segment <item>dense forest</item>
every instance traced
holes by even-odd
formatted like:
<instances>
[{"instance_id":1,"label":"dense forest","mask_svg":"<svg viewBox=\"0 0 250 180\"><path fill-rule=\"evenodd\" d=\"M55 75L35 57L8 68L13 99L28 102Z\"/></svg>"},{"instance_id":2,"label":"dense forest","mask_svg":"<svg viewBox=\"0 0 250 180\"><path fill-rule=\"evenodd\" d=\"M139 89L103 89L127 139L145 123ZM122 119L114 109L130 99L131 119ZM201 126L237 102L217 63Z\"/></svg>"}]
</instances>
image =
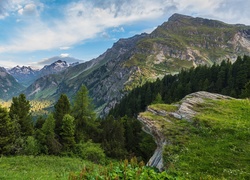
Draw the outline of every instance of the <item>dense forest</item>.
<instances>
[{"instance_id":1,"label":"dense forest","mask_svg":"<svg viewBox=\"0 0 250 180\"><path fill-rule=\"evenodd\" d=\"M0 154L5 155L56 155L63 156L78 157L98 163L104 161L106 156L117 159L131 158L136 156L141 160L147 161L155 149L155 145L151 137L141 130L141 124L134 118L129 118L126 116L115 120L111 115L104 120L97 118L91 99L89 97L87 88L83 86L78 92L74 100L71 104L67 96L63 93L54 106L54 111L47 116L39 116L34 123L31 113L31 104L26 98L24 94L12 98L12 102L8 112L7 108L0 107L0 131L1 135L0 142Z\"/></svg>"},{"instance_id":2,"label":"dense forest","mask_svg":"<svg viewBox=\"0 0 250 180\"><path fill-rule=\"evenodd\" d=\"M250 57L246 56L242 57L238 57L236 61L233 64L229 61L224 61L220 64L215 64L211 67L205 66L198 66L197 68L193 68L187 71L182 71L176 75L166 75L162 80L158 79L154 82L150 83L149 81L144 86L133 89L126 97L125 96L117 106L110 111L110 115L117 117L127 116L130 117L136 117L138 113L144 111L147 106L153 103L170 103L177 102L185 96L191 93L199 91L205 91L227 95L237 98L244 98L250 96Z\"/></svg>"}]
</instances>

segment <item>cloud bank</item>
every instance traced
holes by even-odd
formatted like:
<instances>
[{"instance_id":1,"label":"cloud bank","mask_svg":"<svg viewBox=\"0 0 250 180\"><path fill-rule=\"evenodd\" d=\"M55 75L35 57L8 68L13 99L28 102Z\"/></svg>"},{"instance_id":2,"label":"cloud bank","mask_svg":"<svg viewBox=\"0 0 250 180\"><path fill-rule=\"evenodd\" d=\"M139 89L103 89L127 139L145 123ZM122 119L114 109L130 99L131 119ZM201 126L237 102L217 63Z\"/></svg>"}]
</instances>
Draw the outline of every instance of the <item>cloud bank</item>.
<instances>
[{"instance_id":1,"label":"cloud bank","mask_svg":"<svg viewBox=\"0 0 250 180\"><path fill-rule=\"evenodd\" d=\"M161 18L166 21L169 16L175 12L190 15L222 20L229 23L241 23L250 24L250 12L248 9L250 6L250 1L240 0L153 0L104 0L100 0L90 1L86 0L70 1L70 3L60 6L59 16L53 16L49 19L43 16L45 11L49 10L49 6L37 0L8 0L4 1L0 1L0 19L3 20L14 14L17 19L25 16L23 26L14 27L14 31L15 35L6 42L0 42L0 53L9 52L34 51L41 50L48 50L55 49L66 50L75 45L82 43L86 40L97 37L98 35L107 36L106 30L112 28L116 31L125 31L121 26L129 24L134 24L140 21L145 21L149 22Z\"/></svg>"}]
</instances>

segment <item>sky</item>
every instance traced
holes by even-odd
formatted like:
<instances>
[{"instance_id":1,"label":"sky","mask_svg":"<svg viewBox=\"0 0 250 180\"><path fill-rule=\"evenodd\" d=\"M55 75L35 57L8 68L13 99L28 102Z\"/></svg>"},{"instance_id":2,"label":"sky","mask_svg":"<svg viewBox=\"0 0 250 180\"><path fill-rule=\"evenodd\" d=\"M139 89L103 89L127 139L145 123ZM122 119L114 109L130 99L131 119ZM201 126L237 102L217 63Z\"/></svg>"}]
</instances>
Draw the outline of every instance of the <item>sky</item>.
<instances>
[{"instance_id":1,"label":"sky","mask_svg":"<svg viewBox=\"0 0 250 180\"><path fill-rule=\"evenodd\" d=\"M0 66L8 68L13 67L17 65L22 66L41 67L46 64L50 64L56 59L66 60L70 63L77 61L81 62L90 60L97 57L103 53L121 38L127 38L144 32L149 33L153 31L156 27L167 21L172 14L178 13L195 17L200 17L219 20L232 24L243 24L250 25L250 0L0 0Z\"/></svg>"}]
</instances>

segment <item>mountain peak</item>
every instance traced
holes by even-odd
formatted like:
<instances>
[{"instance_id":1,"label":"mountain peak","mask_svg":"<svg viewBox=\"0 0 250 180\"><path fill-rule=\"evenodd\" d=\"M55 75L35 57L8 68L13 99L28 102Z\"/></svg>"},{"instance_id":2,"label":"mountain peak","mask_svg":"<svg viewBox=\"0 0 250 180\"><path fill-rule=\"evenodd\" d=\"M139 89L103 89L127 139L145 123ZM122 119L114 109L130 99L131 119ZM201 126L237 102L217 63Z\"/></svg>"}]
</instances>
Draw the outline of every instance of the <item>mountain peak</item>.
<instances>
[{"instance_id":1,"label":"mountain peak","mask_svg":"<svg viewBox=\"0 0 250 180\"><path fill-rule=\"evenodd\" d=\"M193 17L191 16L184 15L176 13L174 14L170 17L169 17L168 21L171 22L177 21L181 19L193 19Z\"/></svg>"}]
</instances>

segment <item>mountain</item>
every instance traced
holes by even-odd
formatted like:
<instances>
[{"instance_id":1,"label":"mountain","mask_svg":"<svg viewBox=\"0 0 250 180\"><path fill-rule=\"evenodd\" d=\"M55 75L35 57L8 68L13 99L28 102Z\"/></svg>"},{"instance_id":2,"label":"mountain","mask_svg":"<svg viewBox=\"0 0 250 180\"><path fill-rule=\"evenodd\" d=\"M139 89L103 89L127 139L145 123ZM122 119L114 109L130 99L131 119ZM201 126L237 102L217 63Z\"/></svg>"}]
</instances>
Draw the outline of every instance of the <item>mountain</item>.
<instances>
[{"instance_id":1,"label":"mountain","mask_svg":"<svg viewBox=\"0 0 250 180\"><path fill-rule=\"evenodd\" d=\"M39 70L32 69L31 67L21 66L23 67L17 66L8 70L8 73L12 75L17 81L25 86L27 86L34 82L34 80L38 78L39 76Z\"/></svg>"},{"instance_id":2,"label":"mountain","mask_svg":"<svg viewBox=\"0 0 250 180\"><path fill-rule=\"evenodd\" d=\"M69 65L66 61L58 60L53 63L49 65L45 65L39 72L39 75L42 76L48 75L51 74L56 74L64 70L69 67Z\"/></svg>"},{"instance_id":3,"label":"mountain","mask_svg":"<svg viewBox=\"0 0 250 180\"><path fill-rule=\"evenodd\" d=\"M74 66L78 64L79 63L76 63L68 64L66 61L58 60L49 65L45 65L42 69L39 70L35 69L30 68L32 67L21 66L23 67L17 66L8 70L8 73L12 75L19 83L27 87L32 84L35 80L43 76L45 76L51 74L56 74L64 70L70 66Z\"/></svg>"},{"instance_id":4,"label":"mountain","mask_svg":"<svg viewBox=\"0 0 250 180\"><path fill-rule=\"evenodd\" d=\"M25 88L17 82L14 77L9 74L4 68L0 67L0 99L2 99L6 100L19 93Z\"/></svg>"},{"instance_id":5,"label":"mountain","mask_svg":"<svg viewBox=\"0 0 250 180\"><path fill-rule=\"evenodd\" d=\"M200 18L195 18L188 16L178 14L174 14L169 20L158 27L150 34L143 34L125 39L121 39L117 42L108 50L97 58L85 63L67 69L61 73L44 77L38 80L25 90L25 94L30 98L44 98L57 99L61 93L66 93L71 99L82 84L86 85L97 109L105 114L129 91L134 88L143 84L148 81L152 81L167 74L174 74L179 72L183 69L186 69L200 65L210 65L214 63L219 63L223 60L228 59L233 63L238 55L250 55L250 27L243 25L231 25L219 21Z\"/></svg>"},{"instance_id":6,"label":"mountain","mask_svg":"<svg viewBox=\"0 0 250 180\"><path fill-rule=\"evenodd\" d=\"M202 179L236 179L240 176L244 179L248 179L250 164L244 159L249 159L250 148L249 139L250 132L248 128L250 124L249 118L250 114L250 104L249 99L235 99L228 96L201 91L195 93L189 94L180 101L174 104L155 104L148 106L147 110L139 114L138 119L144 125L144 130L153 136L157 146L154 154L149 161L147 165L156 167L161 170L167 169L169 174L177 175L181 179L198 179L202 176Z\"/></svg>"},{"instance_id":7,"label":"mountain","mask_svg":"<svg viewBox=\"0 0 250 180\"><path fill-rule=\"evenodd\" d=\"M134 67L124 68L120 63L126 59L125 57L129 55L130 51L135 47L136 43L141 39L147 35L143 34L127 39L122 39L115 43L112 48L108 49L105 53L101 55L97 58L87 62L68 68L64 71L60 73L55 75L51 75L43 77L37 80L30 86L24 91L28 98L33 99L42 99L51 98L57 99L61 93L66 93L69 97L73 97L82 84L85 84L88 88L90 92L91 97L95 97L94 102L96 106L100 107L112 100L116 95L119 99L121 94L120 91L124 84L128 80L131 69L133 71ZM114 73L113 76L109 73ZM112 97L109 95L112 94Z\"/></svg>"}]
</instances>

